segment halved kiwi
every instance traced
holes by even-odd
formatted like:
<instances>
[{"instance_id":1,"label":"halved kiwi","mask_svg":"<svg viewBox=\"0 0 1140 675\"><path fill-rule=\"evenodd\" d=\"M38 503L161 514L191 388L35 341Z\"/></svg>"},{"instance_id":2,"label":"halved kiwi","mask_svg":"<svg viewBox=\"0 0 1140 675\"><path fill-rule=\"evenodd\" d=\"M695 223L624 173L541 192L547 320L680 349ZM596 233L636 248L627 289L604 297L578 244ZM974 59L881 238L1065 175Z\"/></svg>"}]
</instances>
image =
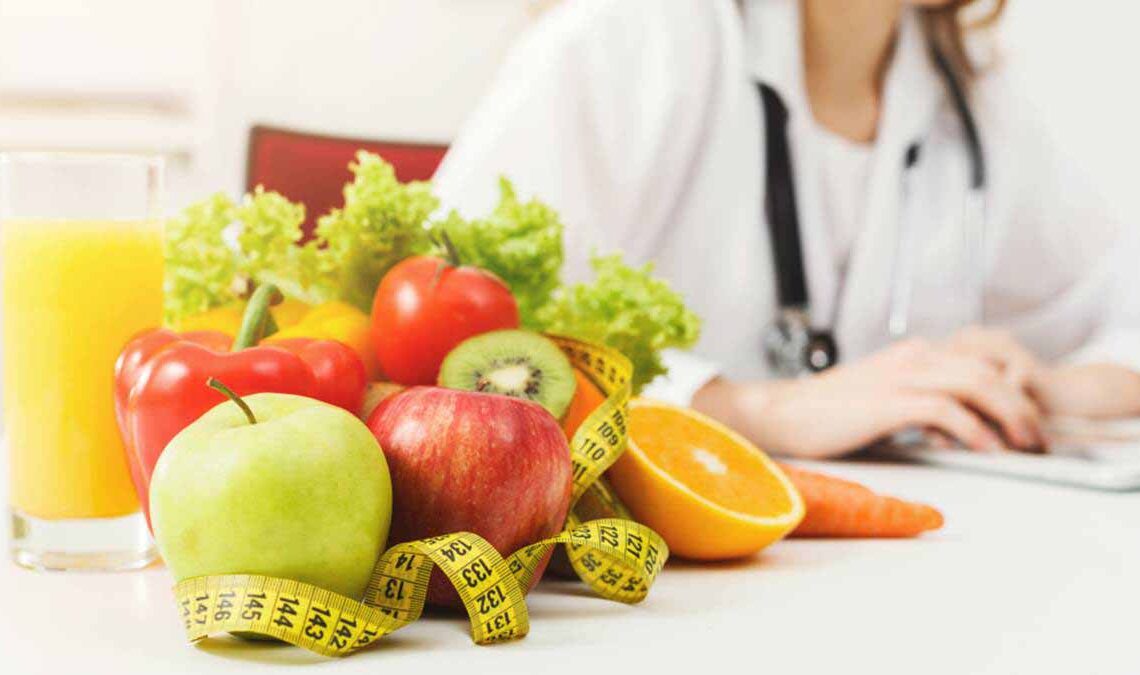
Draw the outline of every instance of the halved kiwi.
<instances>
[{"instance_id":1,"label":"halved kiwi","mask_svg":"<svg viewBox=\"0 0 1140 675\"><path fill-rule=\"evenodd\" d=\"M576 384L571 364L563 352L550 340L537 333L521 330L501 330L483 334L467 339L452 350L443 361L438 380L440 385L449 388L506 395L536 401L558 418L565 413L575 392Z\"/></svg>"}]
</instances>

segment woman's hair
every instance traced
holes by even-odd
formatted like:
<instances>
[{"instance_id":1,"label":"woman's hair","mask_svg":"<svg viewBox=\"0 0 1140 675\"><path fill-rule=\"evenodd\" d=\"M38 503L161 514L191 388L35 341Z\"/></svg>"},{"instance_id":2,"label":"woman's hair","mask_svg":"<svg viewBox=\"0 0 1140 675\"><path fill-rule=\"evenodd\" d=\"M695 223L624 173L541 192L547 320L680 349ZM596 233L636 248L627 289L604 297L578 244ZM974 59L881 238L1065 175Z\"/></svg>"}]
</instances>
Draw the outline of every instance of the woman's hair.
<instances>
[{"instance_id":1,"label":"woman's hair","mask_svg":"<svg viewBox=\"0 0 1140 675\"><path fill-rule=\"evenodd\" d=\"M971 77L977 74L977 65L971 60L965 42L965 34L968 30L992 25L1000 16L1006 5L1006 0L991 0L991 6L981 16L968 18L962 15L973 12L971 7L979 3L975 0L952 0L942 6L920 9L921 22L930 44L947 60L956 73L963 77Z\"/></svg>"}]
</instances>

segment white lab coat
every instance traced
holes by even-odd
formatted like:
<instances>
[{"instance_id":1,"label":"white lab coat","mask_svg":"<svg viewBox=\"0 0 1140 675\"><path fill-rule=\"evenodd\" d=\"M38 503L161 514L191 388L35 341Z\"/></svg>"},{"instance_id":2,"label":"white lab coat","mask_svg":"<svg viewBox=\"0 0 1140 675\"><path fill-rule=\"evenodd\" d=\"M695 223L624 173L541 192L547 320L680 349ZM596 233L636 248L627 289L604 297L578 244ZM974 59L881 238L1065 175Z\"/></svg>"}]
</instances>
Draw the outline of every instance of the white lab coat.
<instances>
[{"instance_id":1,"label":"white lab coat","mask_svg":"<svg viewBox=\"0 0 1140 675\"><path fill-rule=\"evenodd\" d=\"M968 189L968 154L942 79L929 61L916 16L906 15L886 82L861 231L844 271L835 262L814 176L810 110L804 89L798 0L750 0L741 10L733 0L572 0L551 11L515 46L494 85L465 127L435 177L443 203L471 215L487 212L497 198L496 174L511 176L522 195L535 195L559 209L565 222L568 277L587 277L589 252L619 249L633 262L651 261L703 319L702 338L691 355L669 355L670 375L654 383L653 395L683 403L717 371L733 378L766 377L768 372L761 344L778 310L764 203L763 113L755 82L759 79L776 89L789 111L788 127L813 324L834 329L842 360L855 360L889 344L888 326L900 218L915 219L914 278L908 334L938 337L959 327L971 298L960 271L978 257L962 245L961 220ZM980 128L988 172L983 264L985 323L1006 328L1043 358L1109 359L1140 365L1140 344L1133 321L1110 317L1109 295L1131 296L1117 287L1123 229L1082 181L1081 171L1050 150L1024 102L997 71L972 84L971 107ZM915 140L922 144L921 160L903 186L903 153Z\"/></svg>"}]
</instances>

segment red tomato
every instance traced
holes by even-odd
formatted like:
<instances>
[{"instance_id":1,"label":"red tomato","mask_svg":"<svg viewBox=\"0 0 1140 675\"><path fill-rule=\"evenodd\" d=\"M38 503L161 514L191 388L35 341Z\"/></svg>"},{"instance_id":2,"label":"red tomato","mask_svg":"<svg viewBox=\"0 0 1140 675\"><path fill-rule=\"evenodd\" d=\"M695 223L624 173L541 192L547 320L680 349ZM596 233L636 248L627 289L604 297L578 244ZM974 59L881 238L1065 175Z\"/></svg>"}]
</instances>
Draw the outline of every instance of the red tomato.
<instances>
[{"instance_id":1,"label":"red tomato","mask_svg":"<svg viewBox=\"0 0 1140 675\"><path fill-rule=\"evenodd\" d=\"M435 384L442 361L451 350L468 337L495 330L519 327L518 304L505 283L489 272L471 266L454 266L438 257L416 256L405 260L393 267L382 279L374 298L372 314L372 339L382 370L391 381L408 386Z\"/></svg>"}]
</instances>

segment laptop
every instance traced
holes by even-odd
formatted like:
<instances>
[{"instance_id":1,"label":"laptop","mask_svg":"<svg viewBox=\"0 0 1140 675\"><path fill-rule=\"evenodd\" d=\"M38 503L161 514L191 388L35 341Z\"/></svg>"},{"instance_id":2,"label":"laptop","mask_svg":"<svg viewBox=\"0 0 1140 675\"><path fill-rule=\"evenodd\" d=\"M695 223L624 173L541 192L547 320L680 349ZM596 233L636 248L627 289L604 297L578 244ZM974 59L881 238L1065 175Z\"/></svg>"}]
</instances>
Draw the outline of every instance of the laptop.
<instances>
[{"instance_id":1,"label":"laptop","mask_svg":"<svg viewBox=\"0 0 1140 675\"><path fill-rule=\"evenodd\" d=\"M987 453L960 448L945 448L932 446L921 432L906 432L875 448L873 455L936 466L1005 476L1014 478L1108 491L1140 490L1140 420L1102 422L1058 417L1047 424L1046 433L1050 440L1049 452L1045 454L1031 454L1012 450Z\"/></svg>"}]
</instances>

